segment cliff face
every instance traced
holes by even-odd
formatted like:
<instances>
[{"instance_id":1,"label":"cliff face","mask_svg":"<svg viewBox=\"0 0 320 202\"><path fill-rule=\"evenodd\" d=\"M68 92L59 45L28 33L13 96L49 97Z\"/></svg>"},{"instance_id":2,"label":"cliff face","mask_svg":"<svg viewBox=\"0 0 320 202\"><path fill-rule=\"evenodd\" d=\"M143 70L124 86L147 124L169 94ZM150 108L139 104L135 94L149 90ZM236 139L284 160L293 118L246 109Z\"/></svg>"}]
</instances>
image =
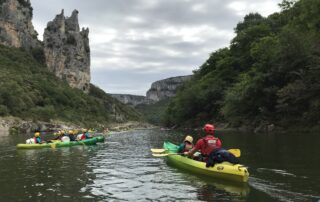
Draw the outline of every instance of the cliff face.
<instances>
[{"instance_id":1,"label":"cliff face","mask_svg":"<svg viewBox=\"0 0 320 202\"><path fill-rule=\"evenodd\" d=\"M111 96L115 98L121 102L125 104L130 105L134 107L141 104L149 104L153 103L153 101L146 98L146 96L131 95L127 94L110 94Z\"/></svg>"},{"instance_id":2,"label":"cliff face","mask_svg":"<svg viewBox=\"0 0 320 202\"><path fill-rule=\"evenodd\" d=\"M147 99L149 99L157 102L158 101L175 96L178 88L179 87L185 82L191 79L191 75L187 76L182 76L174 77L162 80L157 81L153 83L152 83L151 87L147 92Z\"/></svg>"},{"instance_id":3,"label":"cliff face","mask_svg":"<svg viewBox=\"0 0 320 202\"><path fill-rule=\"evenodd\" d=\"M32 19L32 8L29 0L0 0L0 44L14 47L18 48L22 47L28 50L32 48L36 48L41 46L41 45L37 38L38 33L35 31L31 21Z\"/></svg>"},{"instance_id":4,"label":"cliff face","mask_svg":"<svg viewBox=\"0 0 320 202\"><path fill-rule=\"evenodd\" d=\"M78 10L73 10L71 17L64 17L64 12L62 9L62 13L56 16L54 20L48 23L44 33L44 51L48 68L52 72L58 77L67 81L71 87L77 88L82 90L85 92L89 92L90 82L90 51L88 33L89 35L89 28L80 30L78 20Z\"/></svg>"}]
</instances>

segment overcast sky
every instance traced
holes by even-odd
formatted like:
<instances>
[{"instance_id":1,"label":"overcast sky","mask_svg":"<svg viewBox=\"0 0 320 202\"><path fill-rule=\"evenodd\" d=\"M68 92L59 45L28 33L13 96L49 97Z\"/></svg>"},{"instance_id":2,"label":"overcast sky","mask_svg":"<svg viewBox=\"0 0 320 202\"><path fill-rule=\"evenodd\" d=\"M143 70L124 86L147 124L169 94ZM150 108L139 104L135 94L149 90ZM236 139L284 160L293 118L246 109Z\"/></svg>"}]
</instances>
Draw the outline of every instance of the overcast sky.
<instances>
[{"instance_id":1,"label":"overcast sky","mask_svg":"<svg viewBox=\"0 0 320 202\"><path fill-rule=\"evenodd\" d=\"M282 0L89 0L31 0L34 14L33 23L41 41L45 25L64 9L66 16L70 16L73 9L78 9L80 27L89 27L90 31L91 63L91 82L109 93L145 95L152 82L170 77L192 74L192 70L197 69L208 57L210 53L220 48L228 46L230 41L234 36L233 30L237 23L242 20L245 15L251 12L258 12L264 16L279 11L278 4Z\"/></svg>"}]
</instances>

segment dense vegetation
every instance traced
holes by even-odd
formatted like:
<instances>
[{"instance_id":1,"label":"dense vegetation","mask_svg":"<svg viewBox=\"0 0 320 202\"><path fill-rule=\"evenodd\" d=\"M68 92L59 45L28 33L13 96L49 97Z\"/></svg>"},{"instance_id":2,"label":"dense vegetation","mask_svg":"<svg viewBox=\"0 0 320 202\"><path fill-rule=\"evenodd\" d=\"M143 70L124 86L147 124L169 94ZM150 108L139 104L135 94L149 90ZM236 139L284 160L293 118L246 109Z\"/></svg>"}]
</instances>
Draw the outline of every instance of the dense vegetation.
<instances>
[{"instance_id":1,"label":"dense vegetation","mask_svg":"<svg viewBox=\"0 0 320 202\"><path fill-rule=\"evenodd\" d=\"M120 116L125 120L135 120L139 119L139 114L129 107L125 106L103 92L103 91L92 85L89 95L85 94L80 90L70 88L67 83L62 81L49 72L43 63L43 59L41 51L33 51L29 53L19 49L0 46L0 116L6 116L10 115L24 119L45 121L54 120L68 121L74 123L91 126L111 122L118 120Z\"/></svg>"},{"instance_id":2,"label":"dense vegetation","mask_svg":"<svg viewBox=\"0 0 320 202\"><path fill-rule=\"evenodd\" d=\"M153 104L144 104L138 105L134 108L138 111L142 114L143 114L144 120L154 125L161 125L162 121L163 122L162 118L165 114L165 112L168 106L169 102L170 99L168 98L169 99L162 100Z\"/></svg>"},{"instance_id":3,"label":"dense vegetation","mask_svg":"<svg viewBox=\"0 0 320 202\"><path fill-rule=\"evenodd\" d=\"M320 122L320 0L301 0L297 2L285 0L280 4L281 12L272 14L266 18L256 13L249 14L235 28L236 35L228 48L221 49L211 54L208 59L198 70L194 71L194 76L170 103L165 116L165 124L170 125L184 125L195 126L208 121L215 122L227 122L237 127L245 125L254 127L272 124L284 127L301 126L307 128L318 126Z\"/></svg>"}]
</instances>

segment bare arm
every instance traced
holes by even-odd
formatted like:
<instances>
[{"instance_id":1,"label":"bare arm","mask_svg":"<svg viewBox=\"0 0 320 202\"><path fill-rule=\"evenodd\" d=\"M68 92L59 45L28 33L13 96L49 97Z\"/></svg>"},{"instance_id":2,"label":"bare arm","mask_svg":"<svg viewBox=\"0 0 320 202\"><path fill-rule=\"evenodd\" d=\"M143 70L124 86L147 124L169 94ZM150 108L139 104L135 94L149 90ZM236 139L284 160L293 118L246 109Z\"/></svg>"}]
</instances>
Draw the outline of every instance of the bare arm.
<instances>
[{"instance_id":1,"label":"bare arm","mask_svg":"<svg viewBox=\"0 0 320 202\"><path fill-rule=\"evenodd\" d=\"M194 147L188 152L186 152L186 155L190 156L188 157L193 157L193 154L198 150Z\"/></svg>"}]
</instances>

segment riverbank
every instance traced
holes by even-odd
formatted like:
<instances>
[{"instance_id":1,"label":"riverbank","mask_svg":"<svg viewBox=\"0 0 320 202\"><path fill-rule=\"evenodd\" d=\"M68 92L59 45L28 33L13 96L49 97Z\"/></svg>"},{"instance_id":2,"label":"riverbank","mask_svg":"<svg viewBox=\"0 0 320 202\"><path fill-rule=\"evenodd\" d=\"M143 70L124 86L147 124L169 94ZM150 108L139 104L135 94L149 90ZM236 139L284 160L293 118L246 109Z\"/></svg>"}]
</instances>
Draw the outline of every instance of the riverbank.
<instances>
[{"instance_id":1,"label":"riverbank","mask_svg":"<svg viewBox=\"0 0 320 202\"><path fill-rule=\"evenodd\" d=\"M21 133L30 133L36 131L52 131L65 130L85 127L71 123L54 120L49 122L37 121L27 120L23 120L19 118L9 116L11 117L0 117L0 135L5 136L10 134ZM150 129L156 127L148 123L141 122L129 121L130 122L116 123L112 123L100 124L99 128L93 128L98 132L106 133L109 132L115 132L126 131L136 129Z\"/></svg>"},{"instance_id":2,"label":"riverbank","mask_svg":"<svg viewBox=\"0 0 320 202\"><path fill-rule=\"evenodd\" d=\"M116 132L132 130L137 129L149 129L156 128L158 127L151 124L145 122L141 122L129 121L130 122L120 123L112 123L108 125L108 127L102 132Z\"/></svg>"}]
</instances>

